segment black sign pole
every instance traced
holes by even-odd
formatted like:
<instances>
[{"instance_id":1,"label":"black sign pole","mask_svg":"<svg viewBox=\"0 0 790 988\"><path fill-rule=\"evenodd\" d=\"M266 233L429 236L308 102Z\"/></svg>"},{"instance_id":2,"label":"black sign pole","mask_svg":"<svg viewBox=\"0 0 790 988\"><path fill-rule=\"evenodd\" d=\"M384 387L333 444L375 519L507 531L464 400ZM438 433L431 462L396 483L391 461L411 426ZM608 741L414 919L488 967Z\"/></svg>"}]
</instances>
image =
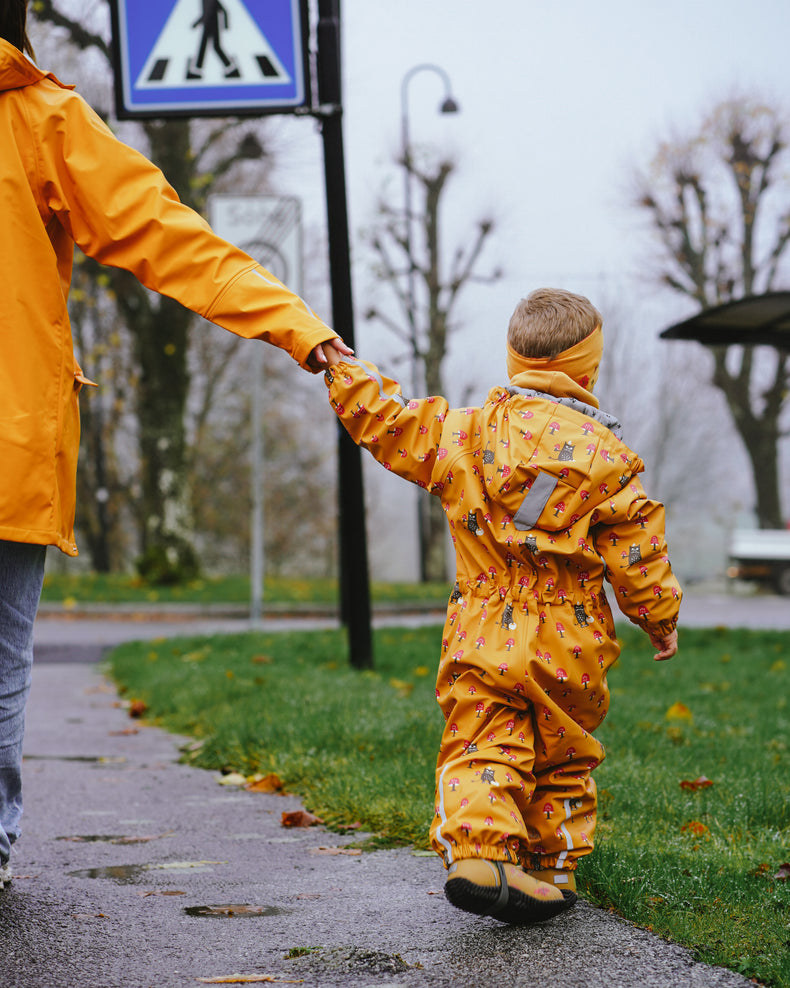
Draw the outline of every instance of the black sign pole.
<instances>
[{"instance_id":1,"label":"black sign pole","mask_svg":"<svg viewBox=\"0 0 790 988\"><path fill-rule=\"evenodd\" d=\"M319 116L323 137L333 327L349 346L354 347L354 334L347 204L344 159L340 71L340 17L339 0L318 0L317 53ZM351 666L360 669L373 668L370 610L370 598L362 464L360 450L339 425L339 480L338 484L339 516L341 617L348 629Z\"/></svg>"}]
</instances>

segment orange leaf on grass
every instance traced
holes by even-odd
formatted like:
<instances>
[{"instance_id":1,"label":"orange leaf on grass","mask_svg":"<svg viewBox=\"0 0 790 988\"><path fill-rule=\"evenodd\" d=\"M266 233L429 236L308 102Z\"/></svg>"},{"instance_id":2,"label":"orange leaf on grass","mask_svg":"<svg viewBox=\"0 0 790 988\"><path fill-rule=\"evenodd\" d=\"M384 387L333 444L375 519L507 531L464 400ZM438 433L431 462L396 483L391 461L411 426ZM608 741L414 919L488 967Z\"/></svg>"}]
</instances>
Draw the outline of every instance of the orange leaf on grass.
<instances>
[{"instance_id":1,"label":"orange leaf on grass","mask_svg":"<svg viewBox=\"0 0 790 988\"><path fill-rule=\"evenodd\" d=\"M666 712L665 716L667 720L684 720L689 721L693 720L693 715L690 709L684 704L680 702L676 702L670 706Z\"/></svg>"},{"instance_id":2,"label":"orange leaf on grass","mask_svg":"<svg viewBox=\"0 0 790 988\"><path fill-rule=\"evenodd\" d=\"M128 711L130 718L141 718L148 708L147 705L143 700L136 699L129 703Z\"/></svg>"},{"instance_id":3,"label":"orange leaf on grass","mask_svg":"<svg viewBox=\"0 0 790 988\"><path fill-rule=\"evenodd\" d=\"M696 791L710 787L714 785L713 781L704 776L700 776L694 780L684 780L680 782L680 787L685 790Z\"/></svg>"},{"instance_id":4,"label":"orange leaf on grass","mask_svg":"<svg viewBox=\"0 0 790 988\"><path fill-rule=\"evenodd\" d=\"M688 832L700 836L710 833L709 828L704 824L698 821L691 821L681 826L681 832Z\"/></svg>"},{"instance_id":5,"label":"orange leaf on grass","mask_svg":"<svg viewBox=\"0 0 790 988\"><path fill-rule=\"evenodd\" d=\"M283 788L283 783L279 776L273 773L271 773L261 778L255 779L247 783L244 788L252 792L266 793L281 792Z\"/></svg>"},{"instance_id":6,"label":"orange leaf on grass","mask_svg":"<svg viewBox=\"0 0 790 988\"><path fill-rule=\"evenodd\" d=\"M306 811L300 810L301 811L284 812L282 815L282 827L308 827L324 823L322 819Z\"/></svg>"}]
</instances>

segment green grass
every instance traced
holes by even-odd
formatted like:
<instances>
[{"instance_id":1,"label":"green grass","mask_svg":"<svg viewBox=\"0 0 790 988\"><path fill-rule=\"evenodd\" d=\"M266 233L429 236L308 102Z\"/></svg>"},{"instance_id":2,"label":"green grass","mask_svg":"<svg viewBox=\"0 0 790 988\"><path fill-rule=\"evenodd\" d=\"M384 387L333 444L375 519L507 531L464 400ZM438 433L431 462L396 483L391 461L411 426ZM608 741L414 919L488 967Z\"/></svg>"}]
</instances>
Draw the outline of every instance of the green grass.
<instances>
[{"instance_id":1,"label":"green grass","mask_svg":"<svg viewBox=\"0 0 790 988\"><path fill-rule=\"evenodd\" d=\"M90 573L75 575L47 573L41 600L48 603L59 602L72 606L89 603L158 603L231 604L248 605L250 598L250 579L243 575L199 579L175 586L153 586L135 575ZM264 604L304 604L336 605L338 598L337 580L289 580L276 578L265 581ZM450 589L449 585L438 583L429 584L409 583L372 583L371 596L374 603L430 603L444 608Z\"/></svg>"},{"instance_id":2,"label":"green grass","mask_svg":"<svg viewBox=\"0 0 790 988\"><path fill-rule=\"evenodd\" d=\"M701 959L736 970L777 988L790 988L790 881L776 877L790 857L790 649L786 633L684 629L679 654L671 663L654 663L647 638L629 627L623 628L624 653L609 678L614 702L600 733L609 757L596 772L601 806L595 852L581 863L580 884L585 897L692 949ZM125 645L112 654L112 668L127 697L146 701L152 720L204 742L188 756L196 766L253 774L275 771L311 810L338 829L358 824L387 842L425 847L433 803L433 764L442 721L433 696L433 672L440 636L438 628L378 631L375 636L376 672L350 671L342 632L234 636ZM683 787L703 777L714 784L697 788Z\"/></svg>"}]
</instances>

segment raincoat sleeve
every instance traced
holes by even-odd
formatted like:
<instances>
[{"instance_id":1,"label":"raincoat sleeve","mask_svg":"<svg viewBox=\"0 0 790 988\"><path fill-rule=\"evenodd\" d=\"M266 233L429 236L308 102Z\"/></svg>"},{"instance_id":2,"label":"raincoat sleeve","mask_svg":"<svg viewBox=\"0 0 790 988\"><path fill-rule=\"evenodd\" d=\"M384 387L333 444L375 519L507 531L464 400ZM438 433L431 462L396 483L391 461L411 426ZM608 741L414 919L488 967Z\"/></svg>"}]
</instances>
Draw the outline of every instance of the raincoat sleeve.
<instances>
[{"instance_id":1,"label":"raincoat sleeve","mask_svg":"<svg viewBox=\"0 0 790 988\"><path fill-rule=\"evenodd\" d=\"M352 358L344 358L341 362L328 370L325 375L331 405L354 442L366 449L387 469L424 488L439 494L439 452L448 405L444 398L434 397L412 400L405 399L397 382L380 374L375 365Z\"/></svg>"},{"instance_id":2,"label":"raincoat sleeve","mask_svg":"<svg viewBox=\"0 0 790 988\"><path fill-rule=\"evenodd\" d=\"M664 636L676 628L682 592L671 568L665 536L665 512L662 504L647 497L638 478L634 477L597 510L600 516L593 528L595 547L607 565L607 578L612 585L619 607L629 619L649 633Z\"/></svg>"},{"instance_id":3,"label":"raincoat sleeve","mask_svg":"<svg viewBox=\"0 0 790 988\"><path fill-rule=\"evenodd\" d=\"M301 299L242 251L218 237L198 214L181 202L161 172L141 154L118 140L78 94L60 89L55 83L42 83L43 98L52 104L35 123L43 202L38 205L46 218L53 215L84 253L105 264L127 270L149 288L173 298L200 315L241 336L261 339L287 350L303 367L315 345L336 336Z\"/></svg>"}]
</instances>

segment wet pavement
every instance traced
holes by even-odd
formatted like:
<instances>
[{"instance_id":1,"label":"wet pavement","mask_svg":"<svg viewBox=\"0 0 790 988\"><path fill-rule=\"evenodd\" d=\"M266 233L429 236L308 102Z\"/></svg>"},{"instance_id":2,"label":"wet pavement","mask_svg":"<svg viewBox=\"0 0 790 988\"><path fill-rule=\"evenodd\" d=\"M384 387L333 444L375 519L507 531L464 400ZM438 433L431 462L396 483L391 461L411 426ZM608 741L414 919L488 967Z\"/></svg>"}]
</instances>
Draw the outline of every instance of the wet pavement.
<instances>
[{"instance_id":1,"label":"wet pavement","mask_svg":"<svg viewBox=\"0 0 790 988\"><path fill-rule=\"evenodd\" d=\"M180 988L235 974L268 976L269 981L317 986L436 986L530 988L550 984L555 988L744 988L752 982L732 972L696 963L691 954L582 901L567 914L540 926L518 930L453 910L442 895L444 872L438 859L403 849L362 854L348 845L359 839L332 834L321 827L285 828L282 813L302 808L296 798L221 786L217 774L178 764L181 739L131 720L95 660L116 641L197 631L244 630L244 621L218 622L72 621L43 617L37 631L37 654L26 736L24 833L12 858L16 879L0 896L0 985L4 988ZM784 601L774 621L790 628L790 609Z\"/></svg>"}]
</instances>

